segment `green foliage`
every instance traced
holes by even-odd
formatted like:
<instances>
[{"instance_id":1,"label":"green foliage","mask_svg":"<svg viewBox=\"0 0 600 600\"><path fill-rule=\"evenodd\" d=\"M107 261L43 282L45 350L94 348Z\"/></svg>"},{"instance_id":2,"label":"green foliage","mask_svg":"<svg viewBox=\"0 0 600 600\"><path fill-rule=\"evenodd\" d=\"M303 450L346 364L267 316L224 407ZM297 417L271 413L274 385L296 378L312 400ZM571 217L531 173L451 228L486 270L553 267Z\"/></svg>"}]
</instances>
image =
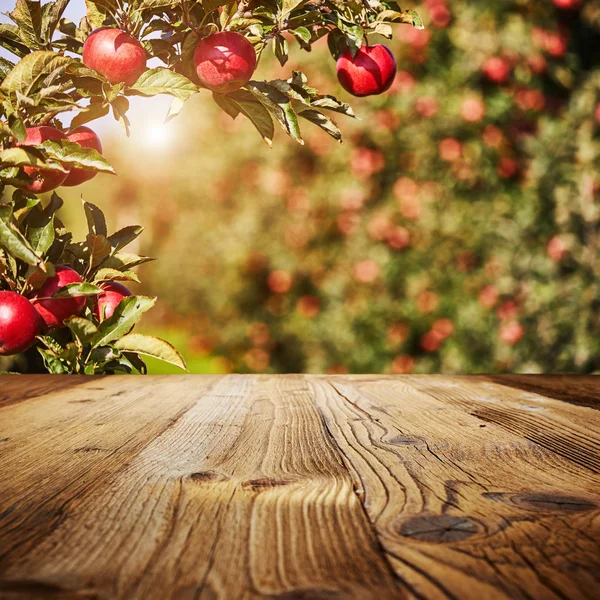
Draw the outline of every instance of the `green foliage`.
<instances>
[{"instance_id":1,"label":"green foliage","mask_svg":"<svg viewBox=\"0 0 600 600\"><path fill-rule=\"evenodd\" d=\"M60 124L55 118L62 112L76 112L72 124L78 126L112 112L128 131L129 95L151 96L165 94L174 96L174 105L168 116L174 116L190 96L202 90L193 66L193 53L198 40L220 30L242 33L254 44L258 57L270 45L282 66L288 61L289 40L295 39L304 50L310 51L313 44L328 34L336 51L348 44L355 52L369 35L382 32L389 22L401 22L423 27L419 18L413 11L401 11L396 3L374 1L364 2L346 2L328 1L322 3L277 1L261 2L198 2L194 0L133 0L127 3L108 0L86 0L87 14L79 26L61 17L69 1L57 0L42 5L36 0L18 0L16 8L9 14L15 25L0 25L0 45L20 59L16 65L2 64L6 72L0 90L0 116L7 118L0 131L0 140L6 144L21 138L23 125ZM302 117L341 141L340 129L322 111L350 112L337 110L342 103L332 99L333 103L319 103L316 91L308 85L306 78L296 74L287 82L251 82L242 90L214 97L217 104L234 119L240 114L250 119L265 140L271 143L276 123L297 142L303 142L297 118ZM120 28L140 40L147 52L147 58L160 60L165 66L147 70L132 86L110 84L101 74L86 67L63 51L80 54L85 40L94 29L105 26ZM38 159L50 158L42 151Z\"/></svg>"},{"instance_id":2,"label":"green foliage","mask_svg":"<svg viewBox=\"0 0 600 600\"><path fill-rule=\"evenodd\" d=\"M0 206L0 271L4 288L26 295L34 294L54 272L54 264L68 265L75 269L83 279L82 283L71 283L56 291L50 298L86 297L87 305L81 316L73 317L66 322L66 328L52 331L40 337L39 352L49 373L143 373L146 369L139 355L149 355L185 369L185 362L170 344L152 337L130 333L143 314L153 306L157 299L138 296L124 298L111 317L99 322L94 311L95 299L102 291L100 285L106 281L138 281L137 276L128 269L134 264L141 264L152 259L129 254L127 261L120 261L121 250L139 236L142 230L140 226L128 226L108 236L104 215L96 205L83 202L89 232L85 241L75 243L56 214L64 202L57 194L53 194L50 203L45 206L33 195L17 190L9 202ZM37 294L37 300L47 299Z\"/></svg>"}]
</instances>

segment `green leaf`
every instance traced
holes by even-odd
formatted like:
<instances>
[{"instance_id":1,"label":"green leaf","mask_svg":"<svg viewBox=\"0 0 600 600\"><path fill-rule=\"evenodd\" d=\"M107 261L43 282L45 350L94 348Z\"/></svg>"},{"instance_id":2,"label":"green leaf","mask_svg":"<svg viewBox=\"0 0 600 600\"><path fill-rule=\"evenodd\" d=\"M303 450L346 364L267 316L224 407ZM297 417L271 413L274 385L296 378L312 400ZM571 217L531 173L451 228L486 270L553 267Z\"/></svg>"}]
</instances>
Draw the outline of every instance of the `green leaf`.
<instances>
[{"instance_id":1,"label":"green leaf","mask_svg":"<svg viewBox=\"0 0 600 600\"><path fill-rule=\"evenodd\" d=\"M109 281L132 281L137 283L141 283L139 279L135 273L131 271L120 271L115 269L109 268L103 268L98 270L94 277L94 282Z\"/></svg>"},{"instance_id":2,"label":"green leaf","mask_svg":"<svg viewBox=\"0 0 600 600\"><path fill-rule=\"evenodd\" d=\"M13 196L13 200L14 208L13 217L18 227L20 227L21 223L34 208L40 204L40 198L32 198L24 195L24 194L21 190L17 190ZM16 198L17 192L21 194L21 197Z\"/></svg>"},{"instance_id":3,"label":"green leaf","mask_svg":"<svg viewBox=\"0 0 600 600\"><path fill-rule=\"evenodd\" d=\"M97 15L110 15L115 16L119 10L119 4L118 0L85 0L88 17L89 20L91 12L96 14L92 15L98 19ZM97 26L95 23L92 23L93 28ZM104 24L104 20L100 25Z\"/></svg>"},{"instance_id":4,"label":"green leaf","mask_svg":"<svg viewBox=\"0 0 600 600\"><path fill-rule=\"evenodd\" d=\"M126 226L112 235L108 236L108 240L112 247L117 251L126 246L137 238L145 229L141 226L133 225L131 226Z\"/></svg>"},{"instance_id":5,"label":"green leaf","mask_svg":"<svg viewBox=\"0 0 600 600\"><path fill-rule=\"evenodd\" d=\"M0 56L0 81L3 80L14 67L14 66L15 65L5 58Z\"/></svg>"},{"instance_id":6,"label":"green leaf","mask_svg":"<svg viewBox=\"0 0 600 600\"><path fill-rule=\"evenodd\" d=\"M71 123L71 128L73 129L89 122L107 115L110 109L110 105L99 102L89 103L88 107L87 107L74 117Z\"/></svg>"},{"instance_id":7,"label":"green leaf","mask_svg":"<svg viewBox=\"0 0 600 600\"><path fill-rule=\"evenodd\" d=\"M26 128L22 120L15 115L10 115L8 119L8 124L10 128L12 134L18 142L23 142L26 138Z\"/></svg>"},{"instance_id":8,"label":"green leaf","mask_svg":"<svg viewBox=\"0 0 600 600\"><path fill-rule=\"evenodd\" d=\"M130 352L156 358L174 365L186 371L186 365L184 360L180 353L169 343L158 338L152 336L140 334L129 334L116 341L114 347L125 352Z\"/></svg>"},{"instance_id":9,"label":"green leaf","mask_svg":"<svg viewBox=\"0 0 600 600\"><path fill-rule=\"evenodd\" d=\"M129 109L129 103L128 99L122 96L118 96L111 102L111 106L113 110L113 114L115 118L124 128L127 136L131 135L130 134L130 122L126 114Z\"/></svg>"},{"instance_id":10,"label":"green leaf","mask_svg":"<svg viewBox=\"0 0 600 600\"><path fill-rule=\"evenodd\" d=\"M213 93L213 99L218 106L234 120L241 112L239 107L237 103L227 95Z\"/></svg>"},{"instance_id":11,"label":"green leaf","mask_svg":"<svg viewBox=\"0 0 600 600\"><path fill-rule=\"evenodd\" d=\"M381 22L385 21L410 24L411 25L418 29L424 29L423 21L419 15L413 10L401 11L385 10L377 15L377 20Z\"/></svg>"},{"instance_id":12,"label":"green leaf","mask_svg":"<svg viewBox=\"0 0 600 600\"><path fill-rule=\"evenodd\" d=\"M0 46L12 53L20 58L24 56L30 52L28 45L24 42L19 34L19 29L17 26L10 24L0 24Z\"/></svg>"},{"instance_id":13,"label":"green leaf","mask_svg":"<svg viewBox=\"0 0 600 600\"><path fill-rule=\"evenodd\" d=\"M393 33L393 29L389 24L385 23L377 23L373 32L384 37L391 40Z\"/></svg>"},{"instance_id":14,"label":"green leaf","mask_svg":"<svg viewBox=\"0 0 600 600\"><path fill-rule=\"evenodd\" d=\"M41 29L42 27L42 20L41 3L36 0L17 0L15 8L9 15L18 28L21 39L35 49L39 48L42 41Z\"/></svg>"},{"instance_id":15,"label":"green leaf","mask_svg":"<svg viewBox=\"0 0 600 600\"><path fill-rule=\"evenodd\" d=\"M293 11L301 6L307 2L307 0L280 0L281 9L280 10L280 17L283 18L290 14Z\"/></svg>"},{"instance_id":16,"label":"green leaf","mask_svg":"<svg viewBox=\"0 0 600 600\"><path fill-rule=\"evenodd\" d=\"M34 266L41 266L43 262L42 258L37 254L23 235L14 225L11 218L12 210L10 206L6 205L0 205L0 243L10 255L27 263Z\"/></svg>"},{"instance_id":17,"label":"green leaf","mask_svg":"<svg viewBox=\"0 0 600 600\"><path fill-rule=\"evenodd\" d=\"M55 238L54 219L54 213L44 211L38 204L29 216L27 220L27 237L33 250L40 256L44 256L54 242Z\"/></svg>"},{"instance_id":18,"label":"green leaf","mask_svg":"<svg viewBox=\"0 0 600 600\"><path fill-rule=\"evenodd\" d=\"M93 339L93 346L96 348L110 343L127 334L130 330L141 318L144 313L154 306L156 298L140 296L130 296L122 299L116 308L114 314L109 318L102 322L99 327L99 334Z\"/></svg>"},{"instance_id":19,"label":"green leaf","mask_svg":"<svg viewBox=\"0 0 600 600\"><path fill-rule=\"evenodd\" d=\"M134 0L130 2L130 7L132 11L139 12L149 9L172 7L177 4L178 4L178 0Z\"/></svg>"},{"instance_id":20,"label":"green leaf","mask_svg":"<svg viewBox=\"0 0 600 600\"><path fill-rule=\"evenodd\" d=\"M142 74L135 84L127 89L128 94L133 93L145 96L153 96L161 94L167 94L184 101L199 91L199 87L183 75L164 68L155 68L147 71Z\"/></svg>"},{"instance_id":21,"label":"green leaf","mask_svg":"<svg viewBox=\"0 0 600 600\"><path fill-rule=\"evenodd\" d=\"M302 46L306 49L312 38L311 31L306 27L301 26L296 28L291 32L296 38Z\"/></svg>"},{"instance_id":22,"label":"green leaf","mask_svg":"<svg viewBox=\"0 0 600 600\"><path fill-rule=\"evenodd\" d=\"M272 147L272 141L274 134L274 124L271 116L269 112L257 98L250 92L246 90L239 90L226 95L227 98L233 102L236 108L250 120L268 145Z\"/></svg>"},{"instance_id":23,"label":"green leaf","mask_svg":"<svg viewBox=\"0 0 600 600\"><path fill-rule=\"evenodd\" d=\"M352 56L355 56L357 51L361 48L364 42L364 31L360 25L346 21L338 15L337 23L336 24L339 30L344 34L346 43L350 50Z\"/></svg>"},{"instance_id":24,"label":"green leaf","mask_svg":"<svg viewBox=\"0 0 600 600\"><path fill-rule=\"evenodd\" d=\"M51 352L38 348L38 351L42 357L46 370L51 374L67 374L70 372L68 366L64 364L61 360L55 357Z\"/></svg>"},{"instance_id":25,"label":"green leaf","mask_svg":"<svg viewBox=\"0 0 600 600\"><path fill-rule=\"evenodd\" d=\"M90 268L94 268L100 264L111 254L112 248L109 241L105 236L88 234L86 239L87 251L88 249L89 264Z\"/></svg>"},{"instance_id":26,"label":"green leaf","mask_svg":"<svg viewBox=\"0 0 600 600\"><path fill-rule=\"evenodd\" d=\"M52 41L53 35L66 8L71 0L56 0L53 2L45 4L42 8L42 36L45 42L48 43Z\"/></svg>"},{"instance_id":27,"label":"green leaf","mask_svg":"<svg viewBox=\"0 0 600 600\"><path fill-rule=\"evenodd\" d=\"M283 66L287 63L289 56L289 50L287 40L282 35L278 35L273 38L273 51L281 66Z\"/></svg>"},{"instance_id":28,"label":"green leaf","mask_svg":"<svg viewBox=\"0 0 600 600\"><path fill-rule=\"evenodd\" d=\"M93 235L107 236L107 228L104 215L100 208L93 204L85 201L83 201L83 205L88 227L88 232Z\"/></svg>"},{"instance_id":29,"label":"green leaf","mask_svg":"<svg viewBox=\"0 0 600 600\"><path fill-rule=\"evenodd\" d=\"M52 337L48 335L37 336L38 338L47 348L53 355L56 355L62 351L62 347L60 343L59 343Z\"/></svg>"},{"instance_id":30,"label":"green leaf","mask_svg":"<svg viewBox=\"0 0 600 600\"><path fill-rule=\"evenodd\" d=\"M111 268L122 271L128 270L133 267L155 260L154 258L127 253L116 253L109 257L103 264L103 268Z\"/></svg>"},{"instance_id":31,"label":"green leaf","mask_svg":"<svg viewBox=\"0 0 600 600\"><path fill-rule=\"evenodd\" d=\"M330 110L353 118L357 118L353 110L349 105L338 100L334 97L329 95L324 96L318 96L310 101L311 107Z\"/></svg>"},{"instance_id":32,"label":"green leaf","mask_svg":"<svg viewBox=\"0 0 600 600\"><path fill-rule=\"evenodd\" d=\"M249 90L265 107L277 121L287 134L302 145L304 143L301 134L297 116L292 106L290 98L284 93L275 87L266 82L251 82L246 86Z\"/></svg>"},{"instance_id":33,"label":"green leaf","mask_svg":"<svg viewBox=\"0 0 600 600\"><path fill-rule=\"evenodd\" d=\"M4 80L0 86L0 90L9 94L21 93L26 97L43 86L45 79L50 77L54 80L66 70L68 66L74 62L74 59L49 51L37 51L29 54L22 58Z\"/></svg>"},{"instance_id":34,"label":"green leaf","mask_svg":"<svg viewBox=\"0 0 600 600\"><path fill-rule=\"evenodd\" d=\"M342 134L339 128L334 121L318 111L309 109L299 112L299 116L317 125L335 139L340 142L342 141Z\"/></svg>"},{"instance_id":35,"label":"green leaf","mask_svg":"<svg viewBox=\"0 0 600 600\"><path fill-rule=\"evenodd\" d=\"M72 283L65 286L56 291L51 297L53 298L65 298L82 297L95 296L103 292L98 287L90 283L84 282L75 282L77 283Z\"/></svg>"},{"instance_id":36,"label":"green leaf","mask_svg":"<svg viewBox=\"0 0 600 600\"><path fill-rule=\"evenodd\" d=\"M114 169L99 152L90 148L84 148L77 143L66 140L46 140L39 147L45 150L46 154L51 158L67 165L81 169L92 170L107 173L115 174Z\"/></svg>"},{"instance_id":37,"label":"green leaf","mask_svg":"<svg viewBox=\"0 0 600 600\"><path fill-rule=\"evenodd\" d=\"M99 332L95 324L87 319L75 316L65 321L65 325L70 329L78 340L83 344L89 343Z\"/></svg>"},{"instance_id":38,"label":"green leaf","mask_svg":"<svg viewBox=\"0 0 600 600\"><path fill-rule=\"evenodd\" d=\"M67 172L67 169L58 162L50 161L45 161L40 158L40 153L31 147L27 148L20 147L18 148L10 148L0 152L0 168L5 168L8 166L29 166L38 167L44 170L53 171Z\"/></svg>"}]
</instances>

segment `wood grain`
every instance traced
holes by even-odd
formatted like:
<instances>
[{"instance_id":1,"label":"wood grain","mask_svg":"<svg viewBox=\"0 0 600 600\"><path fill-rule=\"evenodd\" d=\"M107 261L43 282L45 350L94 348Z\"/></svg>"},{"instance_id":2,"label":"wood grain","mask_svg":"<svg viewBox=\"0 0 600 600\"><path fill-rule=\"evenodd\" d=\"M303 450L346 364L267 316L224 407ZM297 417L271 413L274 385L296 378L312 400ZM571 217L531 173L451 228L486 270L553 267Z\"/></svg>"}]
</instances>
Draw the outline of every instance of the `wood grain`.
<instances>
[{"instance_id":1,"label":"wood grain","mask_svg":"<svg viewBox=\"0 0 600 600\"><path fill-rule=\"evenodd\" d=\"M504 378L420 376L242 376L180 377L11 378L0 407L0 600L75 598L79 599L326 598L513 598L534 599L597 598L600 585L600 412L586 405L597 392L593 378L550 380Z\"/></svg>"}]
</instances>

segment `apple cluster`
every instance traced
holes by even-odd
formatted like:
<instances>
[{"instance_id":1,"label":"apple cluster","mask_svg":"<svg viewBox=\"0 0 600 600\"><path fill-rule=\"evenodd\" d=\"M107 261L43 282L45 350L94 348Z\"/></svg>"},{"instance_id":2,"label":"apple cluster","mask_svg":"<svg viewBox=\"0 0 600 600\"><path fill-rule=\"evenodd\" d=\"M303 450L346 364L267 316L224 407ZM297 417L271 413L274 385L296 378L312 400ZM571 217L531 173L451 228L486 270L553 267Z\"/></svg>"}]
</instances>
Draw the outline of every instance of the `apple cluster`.
<instances>
[{"instance_id":1,"label":"apple cluster","mask_svg":"<svg viewBox=\"0 0 600 600\"><path fill-rule=\"evenodd\" d=\"M224 94L234 92L249 82L257 66L257 56L253 45L247 38L237 32L220 31L198 41L194 54L194 66L198 79L203 86L215 93ZM131 35L117 28L103 27L94 31L84 43L82 56L84 65L100 73L112 84L124 83L132 86L146 69L146 53L140 42ZM390 88L396 75L396 61L391 51L384 45L378 44L373 46L365 45L353 53L348 47L342 52L337 61L337 76L342 87L352 95L359 97L381 94ZM73 168L62 171L48 170L32 167L23 167L23 171L34 181L22 187L32 193L39 194L51 191L61 186L76 186L88 181L96 175L96 171ZM102 153L102 144L97 135L87 127L81 126L65 133L54 127L43 125L28 128L26 138L20 146L37 146L48 140L67 140Z\"/></svg>"},{"instance_id":2,"label":"apple cluster","mask_svg":"<svg viewBox=\"0 0 600 600\"><path fill-rule=\"evenodd\" d=\"M0 291L0 356L6 356L21 353L32 346L37 336L48 331L63 328L66 320L82 313L86 305L86 297L54 297L52 296L69 284L82 283L82 279L76 271L66 265L56 265L55 274L47 279L41 287L28 297L11 291ZM109 318L114 314L116 308L123 298L131 296L131 292L123 285L113 281L100 284L101 292L94 301L94 315L99 322Z\"/></svg>"},{"instance_id":3,"label":"apple cluster","mask_svg":"<svg viewBox=\"0 0 600 600\"><path fill-rule=\"evenodd\" d=\"M193 57L195 71L199 81L204 87L216 93L225 94L238 90L249 82L257 66L257 57L253 44L240 33L229 31L220 31L200 40L196 45ZM111 84L122 83L132 86L146 68L146 56L142 45L131 35L118 29L106 27L93 32L83 45L83 61L85 65L101 73ZM364 45L354 53L347 47L337 60L337 76L344 89L353 95L359 97L380 94L388 90L392 84L396 73L396 62L392 53L387 47L379 44L371 46Z\"/></svg>"}]
</instances>

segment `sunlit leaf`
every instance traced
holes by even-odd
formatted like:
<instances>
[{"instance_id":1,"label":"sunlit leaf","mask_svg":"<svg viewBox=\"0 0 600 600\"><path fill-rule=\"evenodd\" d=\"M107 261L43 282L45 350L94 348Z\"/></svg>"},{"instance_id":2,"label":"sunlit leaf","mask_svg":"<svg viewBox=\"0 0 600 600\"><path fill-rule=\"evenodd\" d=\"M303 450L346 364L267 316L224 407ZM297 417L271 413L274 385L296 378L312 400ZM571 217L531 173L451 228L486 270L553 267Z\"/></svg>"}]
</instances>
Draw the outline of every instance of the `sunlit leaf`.
<instances>
[{"instance_id":1,"label":"sunlit leaf","mask_svg":"<svg viewBox=\"0 0 600 600\"><path fill-rule=\"evenodd\" d=\"M134 333L125 336L119 339L114 343L114 347L120 350L140 354L158 359L174 365L186 371L186 365L182 356L172 345L167 342L152 336Z\"/></svg>"}]
</instances>

